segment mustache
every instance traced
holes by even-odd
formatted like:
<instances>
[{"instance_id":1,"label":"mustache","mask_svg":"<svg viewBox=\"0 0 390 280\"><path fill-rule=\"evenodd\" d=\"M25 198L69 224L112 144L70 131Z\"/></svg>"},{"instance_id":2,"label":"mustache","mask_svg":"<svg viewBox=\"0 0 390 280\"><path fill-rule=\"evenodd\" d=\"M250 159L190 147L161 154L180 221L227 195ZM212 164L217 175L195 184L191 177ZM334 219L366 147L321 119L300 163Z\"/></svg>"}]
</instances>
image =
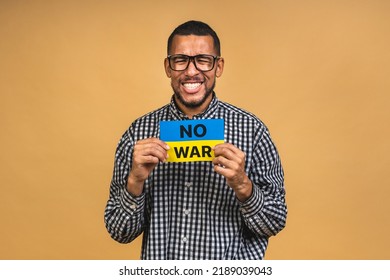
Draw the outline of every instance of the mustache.
<instances>
[{"instance_id":1,"label":"mustache","mask_svg":"<svg viewBox=\"0 0 390 280\"><path fill-rule=\"evenodd\" d=\"M200 82L200 83L204 82L204 79L203 78L198 76L193 76L195 77L186 77L182 79L181 80L182 83L189 82Z\"/></svg>"}]
</instances>

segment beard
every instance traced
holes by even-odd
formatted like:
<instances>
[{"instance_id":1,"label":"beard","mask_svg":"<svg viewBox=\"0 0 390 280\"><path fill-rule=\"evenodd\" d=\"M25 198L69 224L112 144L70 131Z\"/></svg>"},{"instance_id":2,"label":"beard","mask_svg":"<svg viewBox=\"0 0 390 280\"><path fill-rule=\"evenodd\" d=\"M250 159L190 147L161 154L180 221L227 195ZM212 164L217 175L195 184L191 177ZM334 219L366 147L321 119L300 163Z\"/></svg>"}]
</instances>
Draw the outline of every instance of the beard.
<instances>
[{"instance_id":1,"label":"beard","mask_svg":"<svg viewBox=\"0 0 390 280\"><path fill-rule=\"evenodd\" d=\"M194 101L189 102L185 100L184 99L180 93L172 87L174 91L174 95L176 100L177 100L186 107L192 109L197 108L203 105L209 97L209 96L213 94L215 86L215 80L214 82L211 87L212 88L207 89L205 94L200 100Z\"/></svg>"}]
</instances>

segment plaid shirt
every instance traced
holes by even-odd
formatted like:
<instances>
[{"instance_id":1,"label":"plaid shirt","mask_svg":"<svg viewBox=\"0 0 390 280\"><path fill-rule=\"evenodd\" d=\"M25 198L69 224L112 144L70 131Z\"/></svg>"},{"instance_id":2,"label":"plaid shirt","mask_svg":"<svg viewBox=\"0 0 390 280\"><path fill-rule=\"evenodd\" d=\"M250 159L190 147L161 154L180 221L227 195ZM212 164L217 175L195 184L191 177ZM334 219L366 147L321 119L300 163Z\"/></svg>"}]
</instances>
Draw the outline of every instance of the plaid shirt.
<instances>
[{"instance_id":1,"label":"plaid shirt","mask_svg":"<svg viewBox=\"0 0 390 280\"><path fill-rule=\"evenodd\" d=\"M245 170L253 185L253 194L244 204L237 199L232 189L228 187L223 176L216 173L211 162L171 162L158 164L145 182L143 194L134 198L127 190L127 179L131 168L133 147L137 140L152 137L159 137L159 120L178 120L189 119L176 107L173 97L169 104L134 121L122 137L117 148L109 199L106 206L105 215L106 227L112 238L121 243L129 243L143 232L142 252L141 259L263 259L268 243L269 237L275 235L285 227L287 212L285 200L284 175L279 156L265 125L253 114L221 101L214 95L213 100L206 111L193 117L193 119L225 119L225 141L236 146L246 154Z\"/></svg>"}]
</instances>

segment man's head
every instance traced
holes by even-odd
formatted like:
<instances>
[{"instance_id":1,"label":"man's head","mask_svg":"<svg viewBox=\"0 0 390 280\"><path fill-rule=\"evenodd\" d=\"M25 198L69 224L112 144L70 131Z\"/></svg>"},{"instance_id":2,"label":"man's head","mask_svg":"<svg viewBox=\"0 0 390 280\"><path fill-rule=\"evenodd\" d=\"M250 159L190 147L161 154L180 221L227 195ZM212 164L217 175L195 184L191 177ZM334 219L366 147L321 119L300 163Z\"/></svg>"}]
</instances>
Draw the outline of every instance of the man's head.
<instances>
[{"instance_id":1,"label":"man's head","mask_svg":"<svg viewBox=\"0 0 390 280\"><path fill-rule=\"evenodd\" d=\"M215 86L216 78L221 76L223 71L224 61L220 56L220 42L217 35L207 24L197 21L189 21L176 28L170 36L168 40L168 56L164 62L165 70L167 75L171 80L171 85L173 89L175 100L180 109L186 114L190 116L203 112L211 101L213 91Z\"/></svg>"}]
</instances>

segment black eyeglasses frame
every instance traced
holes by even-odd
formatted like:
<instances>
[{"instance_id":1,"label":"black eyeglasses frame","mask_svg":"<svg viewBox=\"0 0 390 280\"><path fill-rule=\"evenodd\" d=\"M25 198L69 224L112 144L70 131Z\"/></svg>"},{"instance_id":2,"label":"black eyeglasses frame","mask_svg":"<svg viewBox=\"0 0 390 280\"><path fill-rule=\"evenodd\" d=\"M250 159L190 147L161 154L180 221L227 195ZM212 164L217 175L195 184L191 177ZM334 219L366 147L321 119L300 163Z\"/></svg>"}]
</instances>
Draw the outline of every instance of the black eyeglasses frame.
<instances>
[{"instance_id":1,"label":"black eyeglasses frame","mask_svg":"<svg viewBox=\"0 0 390 280\"><path fill-rule=\"evenodd\" d=\"M191 61L193 61L195 68L199 71L204 72L208 72L214 69L215 64L216 60L220 59L220 56L216 56L208 54L199 54L194 56L190 56L182 54L177 54L173 55L168 55L167 57L169 66L171 70L176 71L185 71L188 67L190 65ZM199 69L196 62L196 58L198 58L199 57L212 57L213 59L213 61L211 69L207 70L203 70ZM172 67L171 60L172 57L184 57L188 59L188 61L187 65L184 69L180 70L177 70Z\"/></svg>"}]
</instances>

